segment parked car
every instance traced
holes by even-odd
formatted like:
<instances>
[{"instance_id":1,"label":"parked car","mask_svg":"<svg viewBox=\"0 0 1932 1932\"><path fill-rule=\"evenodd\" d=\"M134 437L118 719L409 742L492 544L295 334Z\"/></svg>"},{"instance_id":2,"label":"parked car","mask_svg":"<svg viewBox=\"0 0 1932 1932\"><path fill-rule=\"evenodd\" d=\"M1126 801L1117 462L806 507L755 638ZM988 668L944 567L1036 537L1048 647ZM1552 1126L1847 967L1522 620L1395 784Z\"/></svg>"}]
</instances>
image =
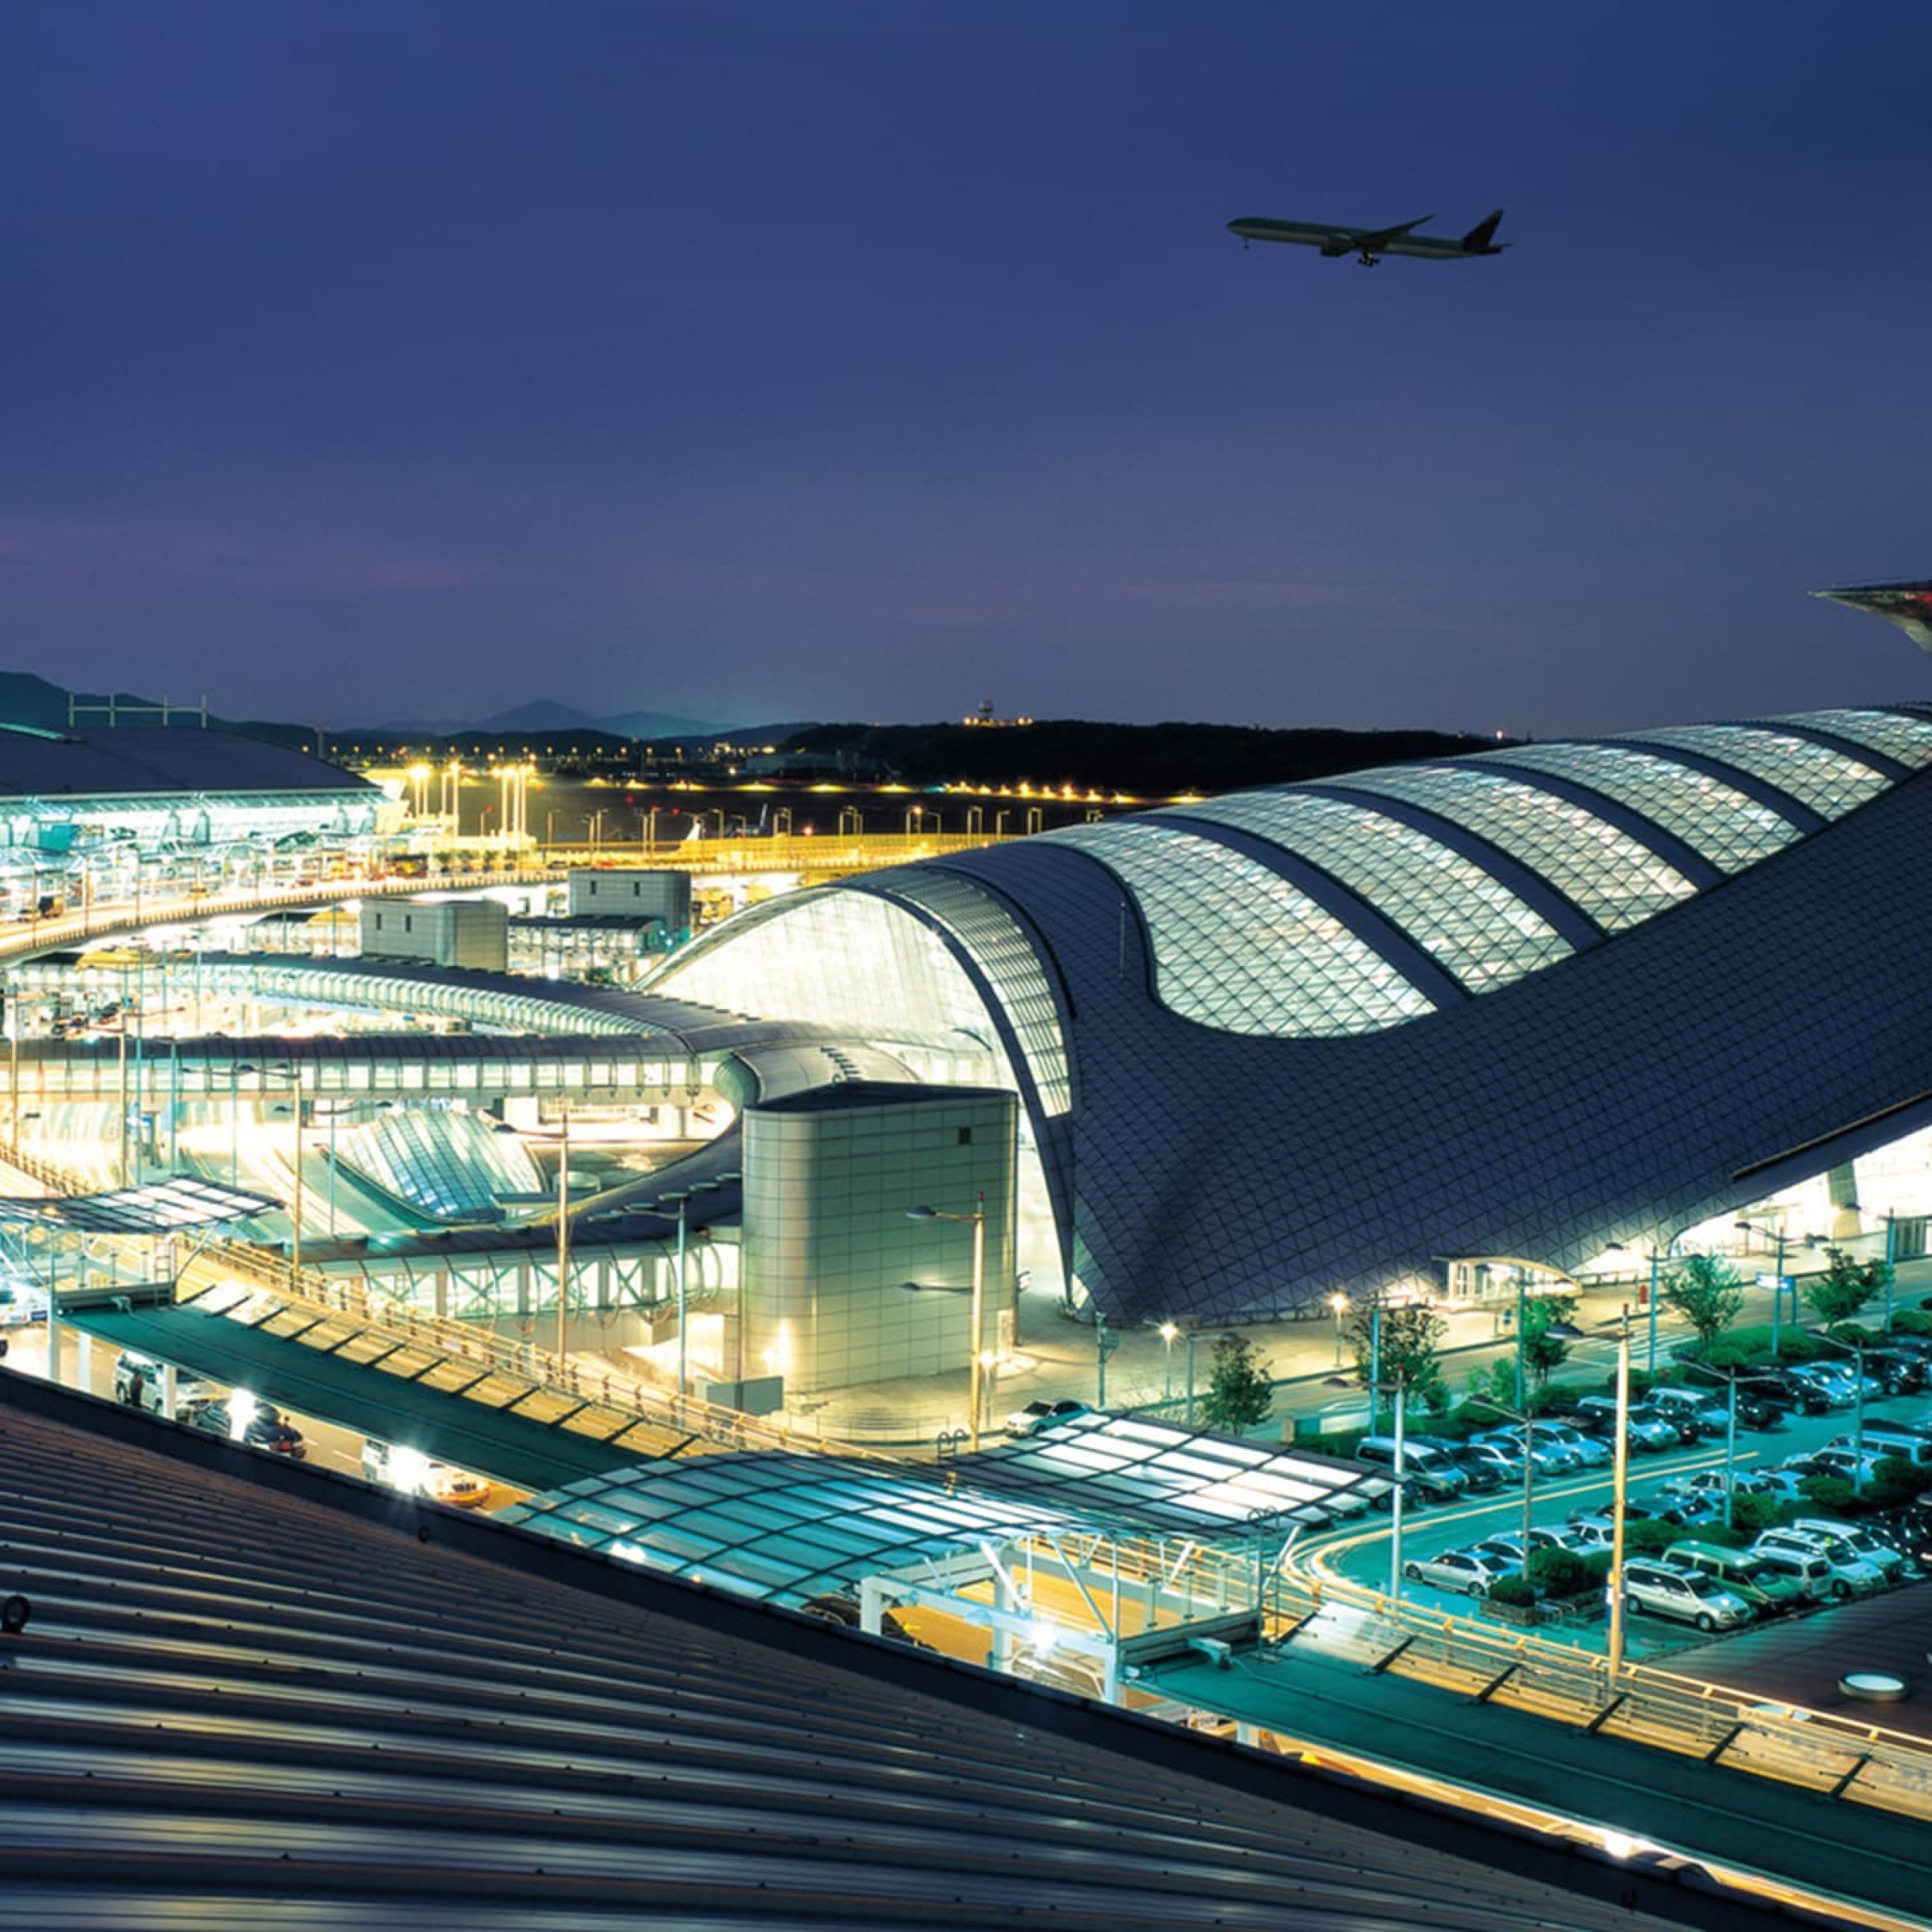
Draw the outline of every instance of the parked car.
<instances>
[{"instance_id":1,"label":"parked car","mask_svg":"<svg viewBox=\"0 0 1932 1932\"><path fill-rule=\"evenodd\" d=\"M1764 1531L1752 1546L1753 1552L1792 1555L1823 1561L1829 1570L1826 1593L1838 1601L1856 1595L1872 1594L1886 1587L1884 1574L1839 1537L1781 1527Z\"/></svg>"},{"instance_id":2,"label":"parked car","mask_svg":"<svg viewBox=\"0 0 1932 1932\"><path fill-rule=\"evenodd\" d=\"M1100 1414L1088 1404L1075 1399L1065 1398L1054 1401L1035 1400L1008 1415L1006 1420L1008 1434L1017 1436L1030 1435L1085 1415Z\"/></svg>"},{"instance_id":3,"label":"parked car","mask_svg":"<svg viewBox=\"0 0 1932 1932\"><path fill-rule=\"evenodd\" d=\"M1868 1526L1826 1518L1808 1517L1795 1519L1787 1527L1792 1530L1841 1540L1866 1561L1879 1570L1888 1583L1902 1582L1913 1567L1903 1552Z\"/></svg>"},{"instance_id":4,"label":"parked car","mask_svg":"<svg viewBox=\"0 0 1932 1932\"><path fill-rule=\"evenodd\" d=\"M1647 1404L1658 1410L1681 1428L1687 1423L1700 1437L1724 1434L1728 1426L1727 1404L1714 1399L1709 1392L1677 1386L1652 1387L1646 1398Z\"/></svg>"},{"instance_id":5,"label":"parked car","mask_svg":"<svg viewBox=\"0 0 1932 1932\"><path fill-rule=\"evenodd\" d=\"M1653 1412L1647 1412L1639 1405L1629 1411L1628 1435L1632 1448L1647 1451L1660 1451L1680 1446L1682 1438L1678 1429ZM1577 1405L1574 1426L1583 1428L1586 1417L1592 1432L1614 1442L1617 1405L1612 1398L1585 1397Z\"/></svg>"},{"instance_id":6,"label":"parked car","mask_svg":"<svg viewBox=\"0 0 1932 1932\"><path fill-rule=\"evenodd\" d=\"M1816 1392L1826 1409L1850 1407L1855 1400L1856 1392L1849 1373L1841 1374L1833 1364L1814 1363L1799 1364L1786 1371L1789 1379Z\"/></svg>"},{"instance_id":7,"label":"parked car","mask_svg":"<svg viewBox=\"0 0 1932 1932\"><path fill-rule=\"evenodd\" d=\"M1928 1365L1925 1358L1913 1352L1889 1349L1866 1351L1864 1358L1867 1372L1876 1378L1887 1397L1917 1392L1928 1386Z\"/></svg>"},{"instance_id":8,"label":"parked car","mask_svg":"<svg viewBox=\"0 0 1932 1932\"><path fill-rule=\"evenodd\" d=\"M1402 1574L1409 1580L1480 1598L1487 1595L1492 1583L1515 1567L1491 1553L1473 1549L1447 1551L1434 1557L1406 1560Z\"/></svg>"},{"instance_id":9,"label":"parked car","mask_svg":"<svg viewBox=\"0 0 1932 1932\"><path fill-rule=\"evenodd\" d=\"M1789 1370L1768 1370L1754 1378L1754 1386L1759 1396L1789 1412L1810 1414L1824 1414L1833 1404L1824 1389Z\"/></svg>"},{"instance_id":10,"label":"parked car","mask_svg":"<svg viewBox=\"0 0 1932 1932\"><path fill-rule=\"evenodd\" d=\"M1749 1620L1753 1611L1743 1599L1708 1576L1697 1571L1678 1569L1663 1562L1641 1561L1625 1563L1622 1574L1625 1608L1630 1612L1641 1611L1687 1622L1704 1632L1734 1628Z\"/></svg>"},{"instance_id":11,"label":"parked car","mask_svg":"<svg viewBox=\"0 0 1932 1932\"><path fill-rule=\"evenodd\" d=\"M1463 1472L1471 1492L1485 1493L1522 1480L1523 1465L1521 1457L1513 1457L1499 1445L1486 1442L1472 1441L1447 1446L1451 1460Z\"/></svg>"},{"instance_id":12,"label":"parked car","mask_svg":"<svg viewBox=\"0 0 1932 1932\"><path fill-rule=\"evenodd\" d=\"M1558 1419L1546 1418L1537 1420L1531 1424L1532 1434L1539 1441L1553 1441L1570 1451L1577 1466L1586 1468L1605 1467L1611 1463L1614 1453L1610 1444Z\"/></svg>"},{"instance_id":13,"label":"parked car","mask_svg":"<svg viewBox=\"0 0 1932 1932\"><path fill-rule=\"evenodd\" d=\"M1877 1418L1867 1418L1863 1432L1864 1450L1889 1457L1897 1457L1921 1466L1932 1465L1932 1438L1908 1426ZM1833 1438L1826 1447L1836 1449L1850 1449L1857 1446L1854 1433L1848 1432Z\"/></svg>"},{"instance_id":14,"label":"parked car","mask_svg":"<svg viewBox=\"0 0 1932 1932\"><path fill-rule=\"evenodd\" d=\"M1579 1458L1563 1444L1532 1435L1528 1438L1527 1451L1539 1476L1553 1476L1570 1472L1579 1466ZM1493 1444L1519 1457L1526 1452L1524 1432L1520 1426L1512 1425L1482 1430L1473 1438L1475 1441Z\"/></svg>"},{"instance_id":15,"label":"parked car","mask_svg":"<svg viewBox=\"0 0 1932 1932\"><path fill-rule=\"evenodd\" d=\"M1405 1441L1403 1446L1402 1473L1405 1479L1405 1495L1412 1498L1418 1493L1438 1500L1451 1500L1465 1494L1469 1484L1466 1473L1446 1452L1426 1442ZM1396 1468L1396 1445L1393 1438L1371 1436L1358 1444L1355 1459L1371 1466L1379 1473L1389 1473Z\"/></svg>"},{"instance_id":16,"label":"parked car","mask_svg":"<svg viewBox=\"0 0 1932 1932\"><path fill-rule=\"evenodd\" d=\"M1886 1459L1883 1451L1869 1447L1861 1456L1849 1448L1820 1448L1808 1459L1808 1474L1834 1478L1861 1487L1874 1481L1879 1464Z\"/></svg>"},{"instance_id":17,"label":"parked car","mask_svg":"<svg viewBox=\"0 0 1932 1932\"><path fill-rule=\"evenodd\" d=\"M1704 1430L1694 1414L1662 1408L1647 1401L1634 1405L1630 1411L1633 1438L1636 1441L1635 1430L1639 1422L1655 1425L1668 1432L1669 1440L1657 1445L1663 1447L1694 1445L1702 1439Z\"/></svg>"},{"instance_id":18,"label":"parked car","mask_svg":"<svg viewBox=\"0 0 1932 1932\"><path fill-rule=\"evenodd\" d=\"M1663 1561L1675 1567L1703 1574L1746 1602L1761 1620L1797 1607L1807 1599L1802 1582L1767 1557L1690 1540L1670 1546L1663 1553Z\"/></svg>"}]
</instances>

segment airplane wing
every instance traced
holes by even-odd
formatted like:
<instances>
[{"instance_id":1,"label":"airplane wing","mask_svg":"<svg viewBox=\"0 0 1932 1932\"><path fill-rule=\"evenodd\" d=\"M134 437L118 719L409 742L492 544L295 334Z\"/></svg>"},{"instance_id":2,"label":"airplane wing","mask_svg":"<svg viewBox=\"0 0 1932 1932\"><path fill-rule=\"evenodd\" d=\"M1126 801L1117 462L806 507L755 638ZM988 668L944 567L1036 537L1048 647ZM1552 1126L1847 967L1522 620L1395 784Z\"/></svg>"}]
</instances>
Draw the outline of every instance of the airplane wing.
<instances>
[{"instance_id":1,"label":"airplane wing","mask_svg":"<svg viewBox=\"0 0 1932 1932\"><path fill-rule=\"evenodd\" d=\"M1353 232L1351 246L1364 251L1372 251L1385 248L1393 241L1401 238L1434 218L1432 214L1379 230Z\"/></svg>"}]
</instances>

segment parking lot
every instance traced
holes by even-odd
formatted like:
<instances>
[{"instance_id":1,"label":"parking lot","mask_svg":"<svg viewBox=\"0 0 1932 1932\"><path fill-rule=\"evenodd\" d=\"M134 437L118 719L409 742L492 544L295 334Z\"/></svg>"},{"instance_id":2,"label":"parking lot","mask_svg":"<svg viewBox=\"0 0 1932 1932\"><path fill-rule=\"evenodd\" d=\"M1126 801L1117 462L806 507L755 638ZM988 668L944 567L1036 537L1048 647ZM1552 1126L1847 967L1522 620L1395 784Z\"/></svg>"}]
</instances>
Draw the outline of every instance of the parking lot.
<instances>
[{"instance_id":1,"label":"parking lot","mask_svg":"<svg viewBox=\"0 0 1932 1932\"><path fill-rule=\"evenodd\" d=\"M1401 1561L1404 1572L1497 1537L1521 1540L1524 1512L1520 1474L1512 1484L1447 1503L1404 1507ZM1697 1479L1720 1506L1725 1443L1721 1435L1675 1450L1630 1455L1628 1492L1632 1507L1654 1514L1686 1506ZM1734 1465L1737 1476L1748 1480L1854 1432L1854 1413L1847 1407L1816 1415L1790 1415L1773 1429L1738 1431ZM1389 1589L1392 1525L1385 1516L1374 1521L1309 1541L1300 1555L1301 1567L1372 1590ZM1576 1537L1571 1519L1599 1512L1598 1527L1584 1534L1604 1548L1613 1476L1607 1466L1532 1478L1531 1517L1535 1532ZM1633 1660L1658 1660L1712 1641L1694 1623L1638 1610L1626 1618L1626 1654ZM1404 1600L1457 1616L1487 1615L1479 1596L1405 1574L1399 1586ZM1932 1417L1932 1393L1867 1399L1866 1424ZM1538 1626L1540 1635L1601 1649L1606 1636L1600 1615L1595 1621ZM1684 1540L1697 1540L1700 1527L1694 1519L1681 1527Z\"/></svg>"}]
</instances>

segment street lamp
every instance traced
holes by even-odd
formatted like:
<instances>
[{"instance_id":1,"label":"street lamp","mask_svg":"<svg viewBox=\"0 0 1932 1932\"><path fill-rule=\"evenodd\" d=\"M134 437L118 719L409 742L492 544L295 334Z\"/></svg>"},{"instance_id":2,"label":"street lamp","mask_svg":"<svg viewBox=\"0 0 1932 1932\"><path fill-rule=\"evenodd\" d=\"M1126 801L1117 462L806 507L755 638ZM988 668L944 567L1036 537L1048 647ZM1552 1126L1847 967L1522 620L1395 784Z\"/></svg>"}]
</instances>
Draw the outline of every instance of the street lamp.
<instances>
[{"instance_id":1,"label":"street lamp","mask_svg":"<svg viewBox=\"0 0 1932 1932\"><path fill-rule=\"evenodd\" d=\"M1173 1391L1173 1347L1181 1331L1177 1325L1171 1321L1160 1324L1158 1331L1164 1346L1164 1403L1171 1400Z\"/></svg>"},{"instance_id":2,"label":"street lamp","mask_svg":"<svg viewBox=\"0 0 1932 1932\"><path fill-rule=\"evenodd\" d=\"M1343 1317L1350 1305L1349 1297L1345 1294L1338 1292L1327 1297L1327 1303L1334 1315L1334 1367L1340 1367L1343 1359Z\"/></svg>"},{"instance_id":3,"label":"street lamp","mask_svg":"<svg viewBox=\"0 0 1932 1932\"><path fill-rule=\"evenodd\" d=\"M1623 1666L1625 1640L1623 1579L1629 1477L1630 1387L1630 1335L1628 1306L1622 1311L1617 1331L1618 1356L1615 1387L1616 1432L1613 1469L1612 1555L1607 1578L1607 1682L1614 1696ZM1552 1324L1546 1333L1563 1340L1583 1339L1583 1332L1566 1321Z\"/></svg>"},{"instance_id":4,"label":"street lamp","mask_svg":"<svg viewBox=\"0 0 1932 1932\"><path fill-rule=\"evenodd\" d=\"M1862 1491L1863 1478L1865 1407L1866 1404L1865 1345L1844 1341L1825 1331L1814 1331L1814 1339L1853 1356L1855 1386L1852 1485L1855 1496Z\"/></svg>"},{"instance_id":5,"label":"street lamp","mask_svg":"<svg viewBox=\"0 0 1932 1932\"><path fill-rule=\"evenodd\" d=\"M1781 1222L1772 1232L1776 1242L1776 1259L1774 1266L1771 1352L1774 1364L1780 1361L1780 1321L1785 1288L1784 1254L1786 1237ZM1756 1223L1740 1218L1733 1225L1747 1235L1766 1232Z\"/></svg>"},{"instance_id":6,"label":"street lamp","mask_svg":"<svg viewBox=\"0 0 1932 1932\"><path fill-rule=\"evenodd\" d=\"M986 1208L983 1190L976 1192L976 1209L965 1212L946 1212L923 1204L907 1209L907 1218L918 1220L938 1220L971 1223L973 1229L970 1321L971 1335L969 1388L970 1419L969 1447L975 1454L979 1450L982 1411Z\"/></svg>"},{"instance_id":7,"label":"street lamp","mask_svg":"<svg viewBox=\"0 0 1932 1932\"><path fill-rule=\"evenodd\" d=\"M1737 1414L1737 1392L1740 1383L1761 1382L1765 1379L1739 1370L1726 1370L1693 1360L1685 1365L1692 1372L1706 1374L1723 1381L1727 1386L1727 1431L1724 1476L1724 1521L1726 1528L1732 1526Z\"/></svg>"},{"instance_id":8,"label":"street lamp","mask_svg":"<svg viewBox=\"0 0 1932 1932\"><path fill-rule=\"evenodd\" d=\"M1534 1465L1531 1418L1525 1413L1513 1410L1487 1396L1472 1398L1483 1407L1497 1412L1518 1426L1524 1467L1522 1503L1522 1560L1524 1577L1527 1580L1531 1548Z\"/></svg>"}]
</instances>

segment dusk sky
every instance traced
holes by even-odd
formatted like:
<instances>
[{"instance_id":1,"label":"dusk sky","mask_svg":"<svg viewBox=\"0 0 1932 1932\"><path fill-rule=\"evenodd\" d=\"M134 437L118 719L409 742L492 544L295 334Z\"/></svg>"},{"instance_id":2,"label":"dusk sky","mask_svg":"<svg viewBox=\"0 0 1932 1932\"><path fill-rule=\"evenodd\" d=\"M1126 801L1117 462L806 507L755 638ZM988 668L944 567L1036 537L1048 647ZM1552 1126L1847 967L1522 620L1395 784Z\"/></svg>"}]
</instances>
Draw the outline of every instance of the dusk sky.
<instances>
[{"instance_id":1,"label":"dusk sky","mask_svg":"<svg viewBox=\"0 0 1932 1932\"><path fill-rule=\"evenodd\" d=\"M1932 694L1932 663L1889 626L1805 598L1807 586L1932 573L1926 472L1932 380L1932 8L1909 4L1137 4L1135 0L688 0L561 4L6 0L1 7L0 614L8 667L331 725L410 717L472 718L543 697L596 713L646 708L715 721L957 716L989 696L1004 713L1561 734ZM1224 224L1252 214L1464 229L1501 205L1500 257L1377 267L1235 241Z\"/></svg>"}]
</instances>

